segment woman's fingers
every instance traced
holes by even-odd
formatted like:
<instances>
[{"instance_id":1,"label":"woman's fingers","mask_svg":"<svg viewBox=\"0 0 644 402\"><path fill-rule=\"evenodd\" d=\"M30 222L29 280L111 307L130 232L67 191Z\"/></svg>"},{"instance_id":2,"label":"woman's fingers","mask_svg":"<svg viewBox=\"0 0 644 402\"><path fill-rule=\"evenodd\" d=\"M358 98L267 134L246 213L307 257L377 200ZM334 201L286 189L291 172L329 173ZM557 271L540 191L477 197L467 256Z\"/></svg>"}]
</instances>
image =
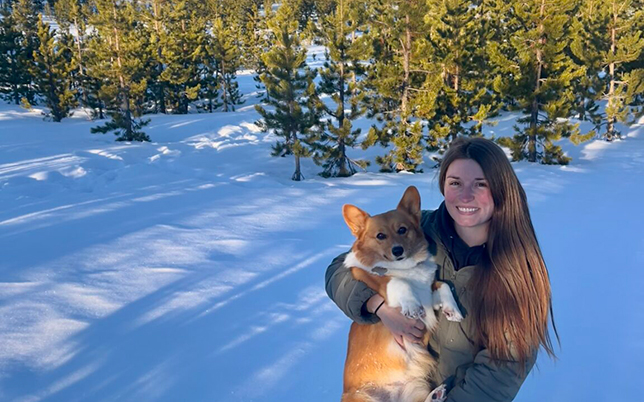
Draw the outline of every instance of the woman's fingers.
<instances>
[{"instance_id":1,"label":"woman's fingers","mask_svg":"<svg viewBox=\"0 0 644 402\"><path fill-rule=\"evenodd\" d=\"M410 335L411 335L416 338L421 339L424 333L424 331L414 326L409 331Z\"/></svg>"},{"instance_id":2,"label":"woman's fingers","mask_svg":"<svg viewBox=\"0 0 644 402\"><path fill-rule=\"evenodd\" d=\"M420 320L407 318L401 313L400 308L392 308L384 305L378 310L378 315L383 323L391 332L396 340L396 342L403 346L403 338L414 343L421 343L425 330L425 324Z\"/></svg>"},{"instance_id":3,"label":"woman's fingers","mask_svg":"<svg viewBox=\"0 0 644 402\"><path fill-rule=\"evenodd\" d=\"M417 319L414 324L414 327L418 329L422 332L423 332L426 330L426 326L425 326L424 322L418 319Z\"/></svg>"},{"instance_id":4,"label":"woman's fingers","mask_svg":"<svg viewBox=\"0 0 644 402\"><path fill-rule=\"evenodd\" d=\"M405 349L404 344L404 340L402 335L394 335L394 338L397 343L401 346L401 348Z\"/></svg>"}]
</instances>

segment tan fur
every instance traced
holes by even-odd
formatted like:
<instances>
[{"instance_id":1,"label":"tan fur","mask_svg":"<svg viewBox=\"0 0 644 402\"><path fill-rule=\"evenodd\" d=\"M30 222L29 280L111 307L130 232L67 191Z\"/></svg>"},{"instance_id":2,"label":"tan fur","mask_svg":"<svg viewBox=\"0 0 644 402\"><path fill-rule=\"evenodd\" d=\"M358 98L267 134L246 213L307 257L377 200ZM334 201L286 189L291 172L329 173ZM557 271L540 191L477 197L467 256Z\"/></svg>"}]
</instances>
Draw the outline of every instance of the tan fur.
<instances>
[{"instance_id":1,"label":"tan fur","mask_svg":"<svg viewBox=\"0 0 644 402\"><path fill-rule=\"evenodd\" d=\"M422 346L405 341L405 350L399 346L388 329L380 322L372 325L352 324L349 336L347 356L345 366L342 402L424 402L431 391L430 382L436 371L436 360L426 351L431 329L425 333ZM343 206L343 215L347 224L357 239L352 248L355 259L363 266L351 268L352 275L378 293L388 302L387 287L392 278L386 274L379 276L366 271L380 264L397 264L397 258L391 251L393 247L399 246L404 249L404 258L418 263L429 259L427 244L420 226L420 197L415 187L409 187L395 210L371 217L359 208L349 205ZM378 232L384 234L386 239L377 239ZM404 234L398 233L401 227L407 228ZM426 314L435 314L431 308Z\"/></svg>"}]
</instances>

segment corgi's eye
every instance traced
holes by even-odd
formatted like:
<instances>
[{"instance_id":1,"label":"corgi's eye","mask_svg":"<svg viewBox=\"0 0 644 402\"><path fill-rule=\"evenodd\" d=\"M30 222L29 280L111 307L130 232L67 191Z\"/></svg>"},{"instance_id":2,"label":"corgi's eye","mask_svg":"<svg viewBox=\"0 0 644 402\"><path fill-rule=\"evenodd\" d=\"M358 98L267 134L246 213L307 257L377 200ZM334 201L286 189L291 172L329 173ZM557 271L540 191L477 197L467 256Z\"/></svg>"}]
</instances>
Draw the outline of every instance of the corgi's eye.
<instances>
[{"instance_id":1,"label":"corgi's eye","mask_svg":"<svg viewBox=\"0 0 644 402\"><path fill-rule=\"evenodd\" d=\"M386 235L382 233L378 233L376 236L377 239L379 240L383 240L387 238L387 236Z\"/></svg>"},{"instance_id":2,"label":"corgi's eye","mask_svg":"<svg viewBox=\"0 0 644 402\"><path fill-rule=\"evenodd\" d=\"M406 228L403 226L398 229L397 233L401 235L405 234L407 232L407 228Z\"/></svg>"}]
</instances>

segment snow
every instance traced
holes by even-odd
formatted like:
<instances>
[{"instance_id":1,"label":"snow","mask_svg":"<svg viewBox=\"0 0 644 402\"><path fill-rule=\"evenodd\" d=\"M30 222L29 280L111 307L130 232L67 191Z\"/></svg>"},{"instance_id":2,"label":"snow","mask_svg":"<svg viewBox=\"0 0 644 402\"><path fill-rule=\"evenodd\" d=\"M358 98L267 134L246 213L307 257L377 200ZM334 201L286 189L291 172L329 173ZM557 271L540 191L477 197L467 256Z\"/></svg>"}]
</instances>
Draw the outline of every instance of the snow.
<instances>
[{"instance_id":1,"label":"snow","mask_svg":"<svg viewBox=\"0 0 644 402\"><path fill-rule=\"evenodd\" d=\"M112 135L89 134L94 123L81 111L60 123L44 122L40 113L0 103L0 365L0 401L339 401L349 321L324 293L324 271L333 257L349 248L353 240L341 216L341 205L349 202L375 213L393 208L408 184L420 188L424 208L435 208L442 200L430 161L422 174L378 174L376 166L347 179L322 179L310 160L303 163L305 182L292 182L293 159L269 156L274 137L257 129L253 95L236 112L177 116L155 115L145 129L154 143L116 143ZM543 355L518 395L516 401L642 401L644 382L637 380L644 357L644 250L644 214L639 210L644 194L644 130L642 124L623 129L625 139L611 143L595 141L578 146L563 144L573 160L569 166L540 166L523 162L513 164L529 196L533 220L551 273L555 317L561 340L556 363ZM487 134L510 135L517 115L503 114ZM250 74L239 76L243 94L256 90ZM372 158L382 151L376 148L366 151L354 150L352 156Z\"/></svg>"}]
</instances>

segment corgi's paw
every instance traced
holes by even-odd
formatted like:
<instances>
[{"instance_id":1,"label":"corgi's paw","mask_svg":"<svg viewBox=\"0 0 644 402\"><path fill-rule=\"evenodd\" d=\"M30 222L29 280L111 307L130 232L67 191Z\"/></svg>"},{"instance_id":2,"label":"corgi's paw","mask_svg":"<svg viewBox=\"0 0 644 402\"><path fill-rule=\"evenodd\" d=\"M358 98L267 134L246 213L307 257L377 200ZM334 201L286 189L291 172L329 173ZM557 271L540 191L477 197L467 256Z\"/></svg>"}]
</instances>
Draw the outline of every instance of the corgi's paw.
<instances>
[{"instance_id":1,"label":"corgi's paw","mask_svg":"<svg viewBox=\"0 0 644 402\"><path fill-rule=\"evenodd\" d=\"M443 314L444 314L449 321L460 322L464 319L460 311L457 307L446 306L444 305L442 309Z\"/></svg>"},{"instance_id":2,"label":"corgi's paw","mask_svg":"<svg viewBox=\"0 0 644 402\"><path fill-rule=\"evenodd\" d=\"M423 318L425 315L425 311L422 305L419 304L414 301L414 302L401 303L401 310L402 314L408 318L419 319Z\"/></svg>"},{"instance_id":3,"label":"corgi's paw","mask_svg":"<svg viewBox=\"0 0 644 402\"><path fill-rule=\"evenodd\" d=\"M425 401L426 402L443 402L446 398L447 394L445 385L441 383L441 385L434 389L429 395Z\"/></svg>"}]
</instances>

